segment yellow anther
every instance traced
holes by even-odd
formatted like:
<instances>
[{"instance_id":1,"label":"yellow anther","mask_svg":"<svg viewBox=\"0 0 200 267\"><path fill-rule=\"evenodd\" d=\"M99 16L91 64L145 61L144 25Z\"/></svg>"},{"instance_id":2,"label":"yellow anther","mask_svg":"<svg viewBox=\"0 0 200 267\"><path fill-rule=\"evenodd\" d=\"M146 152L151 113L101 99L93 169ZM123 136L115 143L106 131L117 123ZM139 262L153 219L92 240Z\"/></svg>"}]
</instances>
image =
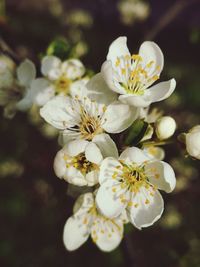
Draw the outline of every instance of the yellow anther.
<instances>
[{"instance_id":1,"label":"yellow anther","mask_svg":"<svg viewBox=\"0 0 200 267\"><path fill-rule=\"evenodd\" d=\"M128 202L128 206L130 207L133 206L133 202Z\"/></svg>"},{"instance_id":2,"label":"yellow anther","mask_svg":"<svg viewBox=\"0 0 200 267\"><path fill-rule=\"evenodd\" d=\"M137 203L133 205L135 206L134 207L136 208L140 205Z\"/></svg>"},{"instance_id":3,"label":"yellow anther","mask_svg":"<svg viewBox=\"0 0 200 267\"><path fill-rule=\"evenodd\" d=\"M83 223L83 224L87 224L88 222L87 218L84 218Z\"/></svg>"},{"instance_id":4,"label":"yellow anther","mask_svg":"<svg viewBox=\"0 0 200 267\"><path fill-rule=\"evenodd\" d=\"M117 58L116 63L115 64L117 68L120 64L120 58Z\"/></svg>"},{"instance_id":5,"label":"yellow anther","mask_svg":"<svg viewBox=\"0 0 200 267\"><path fill-rule=\"evenodd\" d=\"M159 76L158 75L154 75L152 78L153 81L155 81L159 79Z\"/></svg>"},{"instance_id":6,"label":"yellow anther","mask_svg":"<svg viewBox=\"0 0 200 267\"><path fill-rule=\"evenodd\" d=\"M116 193L114 192L116 192L116 188L113 187L112 190L112 192Z\"/></svg>"},{"instance_id":7,"label":"yellow anther","mask_svg":"<svg viewBox=\"0 0 200 267\"><path fill-rule=\"evenodd\" d=\"M154 63L154 61L150 61L146 66L148 68L150 68Z\"/></svg>"},{"instance_id":8,"label":"yellow anther","mask_svg":"<svg viewBox=\"0 0 200 267\"><path fill-rule=\"evenodd\" d=\"M142 57L141 56L137 54L133 54L131 57L133 60L142 61Z\"/></svg>"},{"instance_id":9,"label":"yellow anther","mask_svg":"<svg viewBox=\"0 0 200 267\"><path fill-rule=\"evenodd\" d=\"M121 70L122 75L125 75L126 74L126 70L127 69L123 68Z\"/></svg>"},{"instance_id":10,"label":"yellow anther","mask_svg":"<svg viewBox=\"0 0 200 267\"><path fill-rule=\"evenodd\" d=\"M149 204L150 202L147 198L145 201L145 204Z\"/></svg>"}]
</instances>

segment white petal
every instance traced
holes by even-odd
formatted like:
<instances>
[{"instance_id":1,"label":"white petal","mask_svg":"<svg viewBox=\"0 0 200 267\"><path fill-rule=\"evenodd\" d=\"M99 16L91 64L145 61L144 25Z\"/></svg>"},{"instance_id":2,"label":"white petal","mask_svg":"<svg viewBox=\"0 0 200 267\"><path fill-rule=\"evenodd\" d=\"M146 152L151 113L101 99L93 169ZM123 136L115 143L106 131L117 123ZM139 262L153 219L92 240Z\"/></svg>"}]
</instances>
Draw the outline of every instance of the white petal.
<instances>
[{"instance_id":1,"label":"white petal","mask_svg":"<svg viewBox=\"0 0 200 267\"><path fill-rule=\"evenodd\" d=\"M119 216L125 208L127 204L126 199L127 201L127 196L125 190L120 188L120 182L113 180L108 180L101 184L101 185L97 192L96 198L96 202L97 206L102 214L107 217L109 218L113 218ZM123 196L123 200L122 202L120 196ZM116 191L115 193L113 190L114 188Z\"/></svg>"},{"instance_id":2,"label":"white petal","mask_svg":"<svg viewBox=\"0 0 200 267\"><path fill-rule=\"evenodd\" d=\"M23 98L16 104L16 108L21 111L25 111L29 109L29 107L30 109L33 103L32 98L30 96L29 90L30 91L29 89L28 91L24 98Z\"/></svg>"},{"instance_id":3,"label":"white petal","mask_svg":"<svg viewBox=\"0 0 200 267\"><path fill-rule=\"evenodd\" d=\"M133 107L131 107L118 101L116 101L108 106L106 112L105 110L104 119L106 120L104 124L102 126L106 132L107 131L109 133L119 133L123 131L129 127L138 116L138 109Z\"/></svg>"},{"instance_id":4,"label":"white petal","mask_svg":"<svg viewBox=\"0 0 200 267\"><path fill-rule=\"evenodd\" d=\"M128 94L124 95L120 95L119 97L119 100L123 103L133 106L138 107L146 107L150 105L151 104L151 100L149 96L145 94L140 96L139 96Z\"/></svg>"},{"instance_id":5,"label":"white petal","mask_svg":"<svg viewBox=\"0 0 200 267\"><path fill-rule=\"evenodd\" d=\"M47 103L50 99L54 97L55 93L54 87L49 82L49 81L43 78L39 78L34 80L33 81L31 84L31 90L30 88L32 95L33 101L36 105L41 106L42 106Z\"/></svg>"},{"instance_id":6,"label":"white petal","mask_svg":"<svg viewBox=\"0 0 200 267\"><path fill-rule=\"evenodd\" d=\"M73 209L73 214L74 212L75 216L80 216L85 214L83 213L88 213L88 212L95 204L94 197L93 193L89 192L87 193L81 194L77 199L75 203Z\"/></svg>"},{"instance_id":7,"label":"white petal","mask_svg":"<svg viewBox=\"0 0 200 267\"><path fill-rule=\"evenodd\" d=\"M158 220L161 216L163 212L164 207L164 203L162 197L159 192L160 191L153 191L144 187L139 190L141 191L137 193L137 194L133 196L132 201L133 205L129 208L128 213L130 220L133 224L133 225L139 229L150 226Z\"/></svg>"},{"instance_id":8,"label":"white petal","mask_svg":"<svg viewBox=\"0 0 200 267\"><path fill-rule=\"evenodd\" d=\"M89 186L93 186L97 184L99 180L99 171L95 170L93 171L92 171L88 173L87 173L85 178L87 182L88 187Z\"/></svg>"},{"instance_id":9,"label":"white petal","mask_svg":"<svg viewBox=\"0 0 200 267\"><path fill-rule=\"evenodd\" d=\"M94 142L99 148L103 157L103 158L110 157L118 158L118 150L115 143L112 139L108 134L103 133L103 134L96 135L93 139L92 142Z\"/></svg>"},{"instance_id":10,"label":"white petal","mask_svg":"<svg viewBox=\"0 0 200 267\"><path fill-rule=\"evenodd\" d=\"M54 162L54 170L57 177L62 178L63 178L64 175L66 171L66 163L64 159L64 154L63 150L59 150L61 151L58 151L55 157Z\"/></svg>"},{"instance_id":11,"label":"white petal","mask_svg":"<svg viewBox=\"0 0 200 267\"><path fill-rule=\"evenodd\" d=\"M174 91L176 86L176 82L175 79L171 79L171 80L159 83L153 86L148 89L149 97L151 98L151 102L157 102L165 99L169 97Z\"/></svg>"},{"instance_id":12,"label":"white petal","mask_svg":"<svg viewBox=\"0 0 200 267\"><path fill-rule=\"evenodd\" d=\"M30 85L30 88L27 88L24 98L17 103L17 107L18 109L23 111L28 109L33 105L31 104L35 104L39 106L42 106L52 98L55 94L54 88L51 85L48 80L42 78L38 78L38 79L33 80Z\"/></svg>"},{"instance_id":13,"label":"white petal","mask_svg":"<svg viewBox=\"0 0 200 267\"><path fill-rule=\"evenodd\" d=\"M63 241L65 246L67 250L72 251L78 249L80 246L86 242L90 234L90 232L87 226L82 223L83 222L76 219L77 218L70 217L67 221L64 227L63 237Z\"/></svg>"},{"instance_id":14,"label":"white petal","mask_svg":"<svg viewBox=\"0 0 200 267\"><path fill-rule=\"evenodd\" d=\"M61 74L61 60L58 58L54 56L45 56L42 60L42 62L41 71L43 75L48 77L49 79L56 80Z\"/></svg>"},{"instance_id":15,"label":"white petal","mask_svg":"<svg viewBox=\"0 0 200 267\"><path fill-rule=\"evenodd\" d=\"M74 98L78 96L79 99L82 99L87 96L87 91L85 83L85 80L81 79L82 80L78 80L74 82L70 85L70 95Z\"/></svg>"},{"instance_id":16,"label":"white petal","mask_svg":"<svg viewBox=\"0 0 200 267\"><path fill-rule=\"evenodd\" d=\"M148 155L154 159L161 160L163 160L165 156L165 152L163 148L158 147L154 146L152 146L144 148L144 150Z\"/></svg>"},{"instance_id":17,"label":"white petal","mask_svg":"<svg viewBox=\"0 0 200 267\"><path fill-rule=\"evenodd\" d=\"M81 172L77 169L72 166L71 166L67 168L66 169L64 176L63 174L63 179L72 184L78 186L86 186L87 184L87 182L85 178Z\"/></svg>"},{"instance_id":18,"label":"white petal","mask_svg":"<svg viewBox=\"0 0 200 267\"><path fill-rule=\"evenodd\" d=\"M87 160L91 162L96 164L100 164L103 159L103 158L102 154L100 150L96 144L92 142L91 142L86 146L85 151L85 155Z\"/></svg>"},{"instance_id":19,"label":"white petal","mask_svg":"<svg viewBox=\"0 0 200 267\"><path fill-rule=\"evenodd\" d=\"M81 61L77 59L69 59L62 63L61 69L62 67L62 72L65 72L67 78L74 80L79 78L83 76L85 72L85 68Z\"/></svg>"},{"instance_id":20,"label":"white petal","mask_svg":"<svg viewBox=\"0 0 200 267\"><path fill-rule=\"evenodd\" d=\"M103 78L101 73L98 73L90 79L88 83L86 85L88 97L96 101L96 102L108 105L116 100L117 100L117 94L111 90L110 89L107 85Z\"/></svg>"},{"instance_id":21,"label":"white petal","mask_svg":"<svg viewBox=\"0 0 200 267\"><path fill-rule=\"evenodd\" d=\"M152 61L155 63L152 65L151 73L156 72L156 73L158 76L161 72L163 68L164 63L164 59L163 54L161 50L157 44L153 42L149 41L145 41L140 47L139 51L139 55L142 57L144 64L145 65ZM159 71L156 71L156 69L159 65Z\"/></svg>"},{"instance_id":22,"label":"white petal","mask_svg":"<svg viewBox=\"0 0 200 267\"><path fill-rule=\"evenodd\" d=\"M168 193L174 190L176 183L176 179L174 171L171 166L167 163L162 161L153 161L155 162L150 162L146 164L145 169L146 174L147 172L148 178L150 183L154 185L159 189L163 190Z\"/></svg>"},{"instance_id":23,"label":"white petal","mask_svg":"<svg viewBox=\"0 0 200 267\"><path fill-rule=\"evenodd\" d=\"M120 243L122 239L123 235L123 224L121 221L114 219L116 220L110 220L102 218L96 223L92 225L91 232L91 236L93 240L96 244L102 251L109 252L115 249Z\"/></svg>"},{"instance_id":24,"label":"white petal","mask_svg":"<svg viewBox=\"0 0 200 267\"><path fill-rule=\"evenodd\" d=\"M109 48L109 51L107 55L107 60L111 60L113 65L115 64L117 57L123 56L130 55L130 53L127 46L127 37L121 36L123 37L118 37L117 39L112 42Z\"/></svg>"},{"instance_id":25,"label":"white petal","mask_svg":"<svg viewBox=\"0 0 200 267\"><path fill-rule=\"evenodd\" d=\"M120 154L119 160L122 160L126 162L127 163L137 163L139 165L147 161L151 160L151 159L146 152L136 147L130 147L126 149Z\"/></svg>"},{"instance_id":26,"label":"white petal","mask_svg":"<svg viewBox=\"0 0 200 267\"><path fill-rule=\"evenodd\" d=\"M116 168L122 167L121 163L116 159L111 157L106 157L108 158L105 158L101 164L100 169L99 183L101 184L107 180L112 180L112 177L113 173L118 169Z\"/></svg>"},{"instance_id":27,"label":"white petal","mask_svg":"<svg viewBox=\"0 0 200 267\"><path fill-rule=\"evenodd\" d=\"M59 129L63 130L67 128L68 122L69 122L71 118L70 117L66 112L66 106L69 105L70 102L68 97L59 96L55 97L46 103L40 110L40 114L44 120L56 128Z\"/></svg>"},{"instance_id":28,"label":"white petal","mask_svg":"<svg viewBox=\"0 0 200 267\"><path fill-rule=\"evenodd\" d=\"M29 60L27 59L21 63L17 69L17 77L21 85L26 86L26 87L29 86L32 80L35 79L36 73L35 65Z\"/></svg>"},{"instance_id":29,"label":"white petal","mask_svg":"<svg viewBox=\"0 0 200 267\"><path fill-rule=\"evenodd\" d=\"M115 82L114 84L113 75L114 75L113 72L114 71L112 65L111 61L108 60L106 61L102 64L101 71L102 76L106 83L109 88L113 91L119 94L126 94L126 92L124 88L120 86L116 86Z\"/></svg>"},{"instance_id":30,"label":"white petal","mask_svg":"<svg viewBox=\"0 0 200 267\"><path fill-rule=\"evenodd\" d=\"M80 196L77 200L74 206L74 210L76 210L76 212L73 216L68 219L64 227L63 240L66 248L71 251L76 249L80 247L88 238L90 234L91 229L90 226L92 222L92 218L90 214L88 212L93 206L94 205L94 201L93 194L89 193Z\"/></svg>"},{"instance_id":31,"label":"white petal","mask_svg":"<svg viewBox=\"0 0 200 267\"><path fill-rule=\"evenodd\" d=\"M79 154L84 152L86 147L87 146L89 142L85 140L74 140L68 143L64 146L64 149L67 154L72 157L77 156Z\"/></svg>"}]
</instances>

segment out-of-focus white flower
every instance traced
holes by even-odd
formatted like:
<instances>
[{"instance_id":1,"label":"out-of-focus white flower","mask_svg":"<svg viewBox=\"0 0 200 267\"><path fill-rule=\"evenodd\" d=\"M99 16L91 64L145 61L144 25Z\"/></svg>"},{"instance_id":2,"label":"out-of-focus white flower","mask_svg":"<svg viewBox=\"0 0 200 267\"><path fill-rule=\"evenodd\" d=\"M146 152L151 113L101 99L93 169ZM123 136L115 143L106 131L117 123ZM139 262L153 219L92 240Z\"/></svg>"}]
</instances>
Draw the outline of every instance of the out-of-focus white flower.
<instances>
[{"instance_id":1,"label":"out-of-focus white flower","mask_svg":"<svg viewBox=\"0 0 200 267\"><path fill-rule=\"evenodd\" d=\"M151 157L158 160L163 160L165 156L165 152L163 148L155 146L147 146L149 147L145 147L144 150L149 156L150 157Z\"/></svg>"},{"instance_id":2,"label":"out-of-focus white flower","mask_svg":"<svg viewBox=\"0 0 200 267\"><path fill-rule=\"evenodd\" d=\"M16 68L15 64L10 58L4 57L0 59L0 77L1 81L0 90L0 105L5 107L4 108L4 115L9 118L13 117L17 109L19 108L20 104L20 100L28 89L31 83L35 77L36 73L35 67L33 63L29 60L25 60Z\"/></svg>"},{"instance_id":3,"label":"out-of-focus white flower","mask_svg":"<svg viewBox=\"0 0 200 267\"><path fill-rule=\"evenodd\" d=\"M21 102L21 106L28 106L30 107L33 103L39 106L43 106L46 103L56 95L73 95L78 94L78 92L82 86L82 84L86 84L87 80L81 79L85 72L85 68L81 62L77 59L70 59L62 62L60 59L54 56L45 56L42 61L41 71L45 78L38 78L33 81L30 88L27 92L24 98Z\"/></svg>"},{"instance_id":4,"label":"out-of-focus white flower","mask_svg":"<svg viewBox=\"0 0 200 267\"><path fill-rule=\"evenodd\" d=\"M80 196L76 202L74 208L74 215L68 219L64 227L63 238L64 244L67 250L72 251L77 249L86 242L90 235L94 243L103 251L109 252L115 249L120 243L123 237L123 231L124 225L127 221L126 217L122 215L116 218L112 219L107 218L100 214L95 204L94 197L92 193L87 193Z\"/></svg>"},{"instance_id":5,"label":"out-of-focus white flower","mask_svg":"<svg viewBox=\"0 0 200 267\"><path fill-rule=\"evenodd\" d=\"M121 0L118 5L118 9L121 15L121 19L123 23L129 25L133 24L136 20L141 21L145 20L148 17L150 10L148 3L144 2L143 2L140 0Z\"/></svg>"},{"instance_id":6,"label":"out-of-focus white flower","mask_svg":"<svg viewBox=\"0 0 200 267\"><path fill-rule=\"evenodd\" d=\"M162 197L157 189L165 190L168 193L174 189L176 182L174 171L168 163L156 160L149 156L143 151L136 147L132 147L127 149L120 155L119 160L110 157L103 160L100 169L99 181L100 185L96 198L97 205L101 212L106 216L112 218L117 216L125 209L127 210L127 214L133 225L139 229L150 226L161 217L164 206Z\"/></svg>"},{"instance_id":7,"label":"out-of-focus white flower","mask_svg":"<svg viewBox=\"0 0 200 267\"><path fill-rule=\"evenodd\" d=\"M174 133L176 129L176 123L174 119L172 117L168 116L162 116L156 123L156 131L157 137L161 140L167 139L171 137Z\"/></svg>"},{"instance_id":8,"label":"out-of-focus white flower","mask_svg":"<svg viewBox=\"0 0 200 267\"><path fill-rule=\"evenodd\" d=\"M114 142L109 135L105 134L99 134L94 137L91 142L84 140L78 140L72 141L66 144L57 154L54 161L54 169L56 174L59 178L63 179L72 184L79 186L92 186L98 183L100 165L103 159L110 156L118 159L118 151L116 146Z\"/></svg>"},{"instance_id":9,"label":"out-of-focus white flower","mask_svg":"<svg viewBox=\"0 0 200 267\"><path fill-rule=\"evenodd\" d=\"M188 154L197 159L200 159L200 125L198 125L194 127L186 134L185 139L186 137L186 149L188 153Z\"/></svg>"},{"instance_id":10,"label":"out-of-focus white flower","mask_svg":"<svg viewBox=\"0 0 200 267\"><path fill-rule=\"evenodd\" d=\"M119 100L130 105L140 107L148 107L151 103L163 100L170 96L175 89L176 83L174 79L151 86L153 83L159 79L164 64L164 60L162 52L158 46L158 45L153 42L147 41L142 44L137 55L131 55L126 44L128 38L124 37L119 37L110 45L107 59L102 66L101 72L106 82L110 89L120 94Z\"/></svg>"},{"instance_id":11,"label":"out-of-focus white flower","mask_svg":"<svg viewBox=\"0 0 200 267\"><path fill-rule=\"evenodd\" d=\"M4 89L5 88L10 88L13 84L14 80L14 76L15 66L16 68L14 61L9 58L9 57L2 55L0 57L0 90Z\"/></svg>"},{"instance_id":12,"label":"out-of-focus white flower","mask_svg":"<svg viewBox=\"0 0 200 267\"><path fill-rule=\"evenodd\" d=\"M99 103L86 97L80 99L78 96L74 98L69 97L57 96L45 104L40 110L40 115L49 123L56 128L63 131L63 135L65 138L66 142L70 140L76 139L82 139L86 140L91 141L95 136L104 132L113 133L118 133L128 128L137 117L138 115L138 110L134 108L120 102L116 101L108 105L102 104Z\"/></svg>"}]
</instances>

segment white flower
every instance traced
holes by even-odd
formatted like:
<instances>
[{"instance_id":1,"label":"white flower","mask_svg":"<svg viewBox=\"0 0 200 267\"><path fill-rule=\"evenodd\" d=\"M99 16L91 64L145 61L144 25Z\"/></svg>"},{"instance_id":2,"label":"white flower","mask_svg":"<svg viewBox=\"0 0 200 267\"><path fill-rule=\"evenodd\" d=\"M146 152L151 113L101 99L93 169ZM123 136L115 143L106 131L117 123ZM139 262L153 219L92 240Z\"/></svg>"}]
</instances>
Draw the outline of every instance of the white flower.
<instances>
[{"instance_id":1,"label":"white flower","mask_svg":"<svg viewBox=\"0 0 200 267\"><path fill-rule=\"evenodd\" d=\"M24 94L25 94L34 78L35 78L36 72L34 64L29 60L27 59L22 62L16 69L14 63L14 62L8 59L4 62L0 62L0 72L2 71L3 72L1 76L1 77L4 81L5 82L1 81L0 92L0 105L5 106L4 111L5 116L11 118L15 115L17 109L21 109L21 104L23 107L23 100L21 100Z\"/></svg>"},{"instance_id":2,"label":"white flower","mask_svg":"<svg viewBox=\"0 0 200 267\"><path fill-rule=\"evenodd\" d=\"M30 90L27 91L25 98L26 102L33 103L39 106L42 106L55 96L60 94L65 95L71 94L72 95L78 94L79 90L81 90L82 84L84 85L87 81L86 79L79 79L84 75L85 71L83 64L77 59L70 59L62 62L60 59L54 56L45 56L42 61L41 71L45 78L39 78L35 79L31 85Z\"/></svg>"},{"instance_id":3,"label":"white flower","mask_svg":"<svg viewBox=\"0 0 200 267\"><path fill-rule=\"evenodd\" d=\"M172 117L168 116L162 116L156 123L156 131L157 137L161 140L167 139L171 137L174 133L176 129L176 123L174 119Z\"/></svg>"},{"instance_id":4,"label":"white flower","mask_svg":"<svg viewBox=\"0 0 200 267\"><path fill-rule=\"evenodd\" d=\"M107 218L100 214L97 209L95 204L94 197L92 193L87 193L79 197L75 204L74 209L74 215L68 219L64 227L63 240L65 246L67 250L72 251L78 249L82 244L86 242L90 235L94 243L103 251L108 252L114 250L120 243L122 239L123 235L123 231L124 225L127 221L125 217L119 216L118 218L112 219Z\"/></svg>"},{"instance_id":5,"label":"white flower","mask_svg":"<svg viewBox=\"0 0 200 267\"><path fill-rule=\"evenodd\" d=\"M130 126L132 122L136 119L138 114L138 110L125 104L116 101L107 106L85 97L83 99L59 96L57 96L45 104L45 106L40 109L40 115L49 123L53 126L58 129L63 130L63 134L68 141L75 139L82 139L90 141L97 135L104 132L113 133L117 133L121 132Z\"/></svg>"},{"instance_id":6,"label":"white flower","mask_svg":"<svg viewBox=\"0 0 200 267\"><path fill-rule=\"evenodd\" d=\"M188 154L197 159L200 159L200 125L197 125L191 129L186 135L186 147Z\"/></svg>"},{"instance_id":7,"label":"white flower","mask_svg":"<svg viewBox=\"0 0 200 267\"><path fill-rule=\"evenodd\" d=\"M101 72L110 89L120 94L119 100L130 105L141 107L145 107L151 104L151 103L160 101L165 99L171 95L175 88L176 84L174 78L166 82L159 83L153 86L152 85L155 81L159 79L161 71L162 71L164 62L163 55L159 47L153 42L147 41L142 44L139 50L139 54L135 55L131 55L127 47L127 37L119 37L111 44L108 52L107 59L102 66Z\"/></svg>"},{"instance_id":8,"label":"white flower","mask_svg":"<svg viewBox=\"0 0 200 267\"><path fill-rule=\"evenodd\" d=\"M125 24L130 25L134 23L134 22L138 20L141 21L145 20L148 16L150 12L150 9L148 3L140 1L141 0L120 0L118 4L118 9L120 13L122 22Z\"/></svg>"},{"instance_id":9,"label":"white flower","mask_svg":"<svg viewBox=\"0 0 200 267\"><path fill-rule=\"evenodd\" d=\"M170 192L174 189L176 181L174 172L170 165L162 161L155 160L150 157L143 151L136 147L128 148L120 155L119 160L117 160L111 157L104 159L100 168L100 174L99 179L100 187L97 193L96 199L97 205L101 212L106 216L112 218L119 215L126 208L128 217L134 226L140 229L151 225L161 217L164 206L163 200L158 190L159 189Z\"/></svg>"},{"instance_id":10,"label":"white flower","mask_svg":"<svg viewBox=\"0 0 200 267\"><path fill-rule=\"evenodd\" d=\"M78 140L72 141L66 144L57 154L54 161L54 169L57 176L64 179L68 182L75 185L80 186L93 186L98 183L100 165L103 159L110 156L118 158L118 153L117 148L114 142L109 135L105 134L100 134L95 136L91 142L84 140Z\"/></svg>"},{"instance_id":11,"label":"white flower","mask_svg":"<svg viewBox=\"0 0 200 267\"><path fill-rule=\"evenodd\" d=\"M4 55L1 55L0 58L0 90L11 87L13 85L14 79L15 63L8 57Z\"/></svg>"}]
</instances>

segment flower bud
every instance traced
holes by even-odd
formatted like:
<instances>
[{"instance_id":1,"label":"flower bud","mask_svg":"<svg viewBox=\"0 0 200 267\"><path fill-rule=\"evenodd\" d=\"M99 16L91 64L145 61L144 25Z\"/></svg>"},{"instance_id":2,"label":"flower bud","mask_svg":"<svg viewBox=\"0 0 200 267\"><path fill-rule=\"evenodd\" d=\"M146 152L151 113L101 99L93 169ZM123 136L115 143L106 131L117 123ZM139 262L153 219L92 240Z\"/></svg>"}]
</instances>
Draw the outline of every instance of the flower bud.
<instances>
[{"instance_id":1,"label":"flower bud","mask_svg":"<svg viewBox=\"0 0 200 267\"><path fill-rule=\"evenodd\" d=\"M194 127L186 134L186 149L189 155L196 158L196 159L200 159L200 125L198 125Z\"/></svg>"},{"instance_id":2,"label":"flower bud","mask_svg":"<svg viewBox=\"0 0 200 267\"><path fill-rule=\"evenodd\" d=\"M174 133L176 128L176 123L174 119L172 117L168 116L164 116L159 119L156 124L156 131L157 137L161 140L167 139L171 137Z\"/></svg>"}]
</instances>

